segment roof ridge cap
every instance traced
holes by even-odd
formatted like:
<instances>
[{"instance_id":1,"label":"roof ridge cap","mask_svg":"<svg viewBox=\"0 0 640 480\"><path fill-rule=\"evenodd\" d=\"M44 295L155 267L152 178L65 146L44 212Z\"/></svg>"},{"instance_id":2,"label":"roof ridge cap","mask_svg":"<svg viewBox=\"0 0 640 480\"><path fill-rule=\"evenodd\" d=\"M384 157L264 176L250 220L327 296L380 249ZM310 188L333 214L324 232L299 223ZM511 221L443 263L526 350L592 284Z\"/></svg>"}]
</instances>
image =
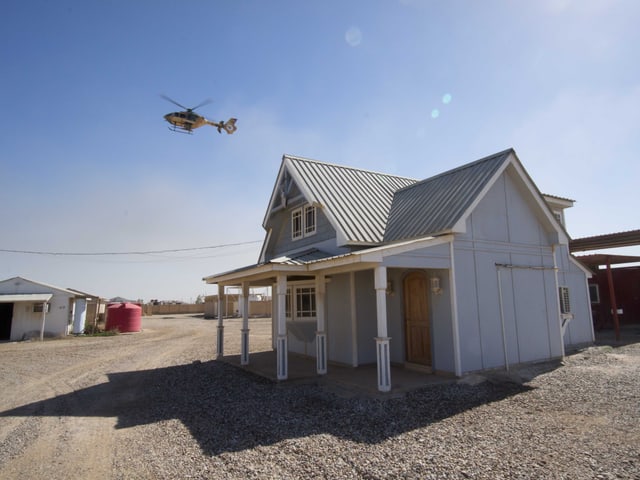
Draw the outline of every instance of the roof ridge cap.
<instances>
[{"instance_id":1,"label":"roof ridge cap","mask_svg":"<svg viewBox=\"0 0 640 480\"><path fill-rule=\"evenodd\" d=\"M515 153L514 148L510 148L487 156L463 165L454 168L437 174L419 181L412 185L407 186L402 188L396 191L398 192L415 187L433 180L462 171L477 165L508 153Z\"/></svg>"},{"instance_id":2,"label":"roof ridge cap","mask_svg":"<svg viewBox=\"0 0 640 480\"><path fill-rule=\"evenodd\" d=\"M306 162L319 164L343 169L348 170L356 171L378 175L403 179L408 180L415 182L419 182L419 180L417 179L405 176L387 173L366 169L345 165L313 159L305 157L295 156L297 155L284 154L283 157L292 160L296 160Z\"/></svg>"}]
</instances>

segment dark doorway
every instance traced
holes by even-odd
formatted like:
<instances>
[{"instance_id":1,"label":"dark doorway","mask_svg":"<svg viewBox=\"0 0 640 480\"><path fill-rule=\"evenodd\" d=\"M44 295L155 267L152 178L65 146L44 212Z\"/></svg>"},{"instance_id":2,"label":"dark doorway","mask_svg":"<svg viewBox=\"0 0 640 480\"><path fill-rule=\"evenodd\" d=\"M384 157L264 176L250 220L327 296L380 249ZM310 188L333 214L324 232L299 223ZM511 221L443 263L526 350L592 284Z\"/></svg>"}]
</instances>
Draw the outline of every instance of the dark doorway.
<instances>
[{"instance_id":1,"label":"dark doorway","mask_svg":"<svg viewBox=\"0 0 640 480\"><path fill-rule=\"evenodd\" d=\"M12 321L13 313L13 303L0 303L0 341L10 340L11 334Z\"/></svg>"}]
</instances>

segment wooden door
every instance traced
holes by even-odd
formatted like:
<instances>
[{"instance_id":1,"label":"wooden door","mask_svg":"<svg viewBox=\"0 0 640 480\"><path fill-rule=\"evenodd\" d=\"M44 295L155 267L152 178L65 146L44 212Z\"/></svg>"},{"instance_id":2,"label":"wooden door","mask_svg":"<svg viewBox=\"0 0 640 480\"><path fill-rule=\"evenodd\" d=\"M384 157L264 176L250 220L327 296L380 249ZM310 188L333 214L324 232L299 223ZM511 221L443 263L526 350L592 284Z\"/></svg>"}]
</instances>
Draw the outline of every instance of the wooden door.
<instances>
[{"instance_id":1,"label":"wooden door","mask_svg":"<svg viewBox=\"0 0 640 480\"><path fill-rule=\"evenodd\" d=\"M413 272L406 276L404 280L404 312L406 347L406 358L407 362L427 366L432 366L428 297L427 278L424 272Z\"/></svg>"}]
</instances>

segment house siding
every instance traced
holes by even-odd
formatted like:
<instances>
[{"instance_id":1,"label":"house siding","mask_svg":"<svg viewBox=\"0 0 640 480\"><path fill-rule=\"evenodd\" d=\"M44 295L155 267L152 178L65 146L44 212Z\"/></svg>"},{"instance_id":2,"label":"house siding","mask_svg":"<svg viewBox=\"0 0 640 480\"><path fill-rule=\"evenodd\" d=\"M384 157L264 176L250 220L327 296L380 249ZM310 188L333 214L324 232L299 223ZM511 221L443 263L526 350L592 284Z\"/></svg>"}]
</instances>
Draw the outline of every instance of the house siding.
<instances>
[{"instance_id":1,"label":"house siding","mask_svg":"<svg viewBox=\"0 0 640 480\"><path fill-rule=\"evenodd\" d=\"M594 335L592 315L587 283L584 273L570 258L567 246L560 246L557 250L556 255L558 267L558 285L569 287L571 311L574 317L568 324L565 330L564 339L564 344L566 348L571 349L592 343L595 339Z\"/></svg>"},{"instance_id":2,"label":"house siding","mask_svg":"<svg viewBox=\"0 0 640 480\"><path fill-rule=\"evenodd\" d=\"M351 300L350 274L341 274L332 276L331 281L327 284L326 295L328 300L327 307L327 353L329 361L352 365L353 346L351 341L352 337Z\"/></svg>"},{"instance_id":3,"label":"house siding","mask_svg":"<svg viewBox=\"0 0 640 480\"><path fill-rule=\"evenodd\" d=\"M558 357L563 355L559 332L558 302L555 279L553 250L538 213L508 169L495 183L479 203L467 221L467 233L454 241L461 356L462 372L501 367L505 366L505 351L503 337L503 321L507 363L514 364ZM498 268L496 264L510 265L516 268L500 268L500 284L498 284Z\"/></svg>"},{"instance_id":4,"label":"house siding","mask_svg":"<svg viewBox=\"0 0 640 480\"><path fill-rule=\"evenodd\" d=\"M320 243L334 245L335 250L336 238L336 233L334 229L321 208L316 208L316 233L312 235L295 240L292 239L292 234L291 215L292 211L303 206L307 203L300 203L276 214L271 218L272 238L272 246L267 249L267 254L265 260L268 261L273 258L306 248L310 248L315 246Z\"/></svg>"}]
</instances>

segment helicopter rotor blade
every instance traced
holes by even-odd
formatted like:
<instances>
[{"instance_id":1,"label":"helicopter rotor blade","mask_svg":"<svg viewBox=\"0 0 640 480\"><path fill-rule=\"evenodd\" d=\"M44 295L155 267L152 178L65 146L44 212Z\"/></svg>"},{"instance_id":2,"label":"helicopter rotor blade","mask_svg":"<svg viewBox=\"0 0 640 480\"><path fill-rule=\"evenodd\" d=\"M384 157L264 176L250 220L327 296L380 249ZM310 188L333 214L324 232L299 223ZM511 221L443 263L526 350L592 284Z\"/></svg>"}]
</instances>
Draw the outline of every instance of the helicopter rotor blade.
<instances>
[{"instance_id":1,"label":"helicopter rotor blade","mask_svg":"<svg viewBox=\"0 0 640 480\"><path fill-rule=\"evenodd\" d=\"M197 109L205 105L207 105L214 102L213 101L212 99L206 99L196 106L191 108L190 110L192 111Z\"/></svg>"},{"instance_id":2,"label":"helicopter rotor blade","mask_svg":"<svg viewBox=\"0 0 640 480\"><path fill-rule=\"evenodd\" d=\"M186 110L192 110L194 109L190 109L184 106L167 96L163 94L160 94L161 98L162 98L182 108Z\"/></svg>"}]
</instances>

